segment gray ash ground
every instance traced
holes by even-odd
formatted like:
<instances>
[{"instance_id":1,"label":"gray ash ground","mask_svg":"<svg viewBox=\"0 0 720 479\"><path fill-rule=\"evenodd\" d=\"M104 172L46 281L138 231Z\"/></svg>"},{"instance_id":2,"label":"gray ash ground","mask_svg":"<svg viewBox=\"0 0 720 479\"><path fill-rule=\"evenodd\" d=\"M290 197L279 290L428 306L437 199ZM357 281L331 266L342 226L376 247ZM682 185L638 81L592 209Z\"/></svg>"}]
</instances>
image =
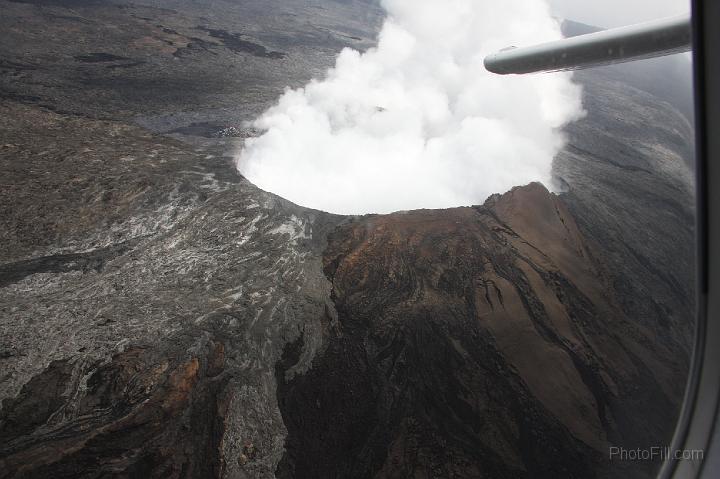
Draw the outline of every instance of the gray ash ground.
<instances>
[{"instance_id":1,"label":"gray ash ground","mask_svg":"<svg viewBox=\"0 0 720 479\"><path fill-rule=\"evenodd\" d=\"M286 0L125 2L0 0L0 160L3 166L0 217L0 477L581 477L650 477L657 463L607 463L607 446L639 447L667 443L682 396L692 331L693 287L692 130L682 98L659 99L657 85L643 85L642 65L580 73L588 116L567 128L569 144L554 162L555 175L566 191L557 196L534 184L492 197L483 206L382 216L342 217L302 208L255 187L236 172L231 157L246 137L258 134L243 126L272 103L286 86L299 86L324 72L345 45L364 50L372 45L383 15L375 1Z\"/></svg>"}]
</instances>

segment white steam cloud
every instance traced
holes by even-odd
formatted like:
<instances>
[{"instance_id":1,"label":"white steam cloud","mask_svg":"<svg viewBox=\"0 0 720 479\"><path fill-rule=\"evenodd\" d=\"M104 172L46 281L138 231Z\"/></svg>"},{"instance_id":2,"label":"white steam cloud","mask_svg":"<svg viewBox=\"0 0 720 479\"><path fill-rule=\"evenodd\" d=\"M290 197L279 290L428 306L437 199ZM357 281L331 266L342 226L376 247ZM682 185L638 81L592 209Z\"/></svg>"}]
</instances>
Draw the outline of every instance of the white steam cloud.
<instances>
[{"instance_id":1,"label":"white steam cloud","mask_svg":"<svg viewBox=\"0 0 720 479\"><path fill-rule=\"evenodd\" d=\"M286 91L277 104L253 123L265 133L247 141L238 158L238 169L254 184L304 206L342 214L380 213L419 208L439 208L482 203L489 195L537 180L551 187L551 161L565 141L558 128L581 115L581 92L568 73L520 76L496 76L484 70L483 57L507 46L531 44L561 38L560 29L543 0L381 0L388 14L380 34L378 46L364 53L345 48L324 80L314 81L300 89Z\"/></svg>"}]
</instances>

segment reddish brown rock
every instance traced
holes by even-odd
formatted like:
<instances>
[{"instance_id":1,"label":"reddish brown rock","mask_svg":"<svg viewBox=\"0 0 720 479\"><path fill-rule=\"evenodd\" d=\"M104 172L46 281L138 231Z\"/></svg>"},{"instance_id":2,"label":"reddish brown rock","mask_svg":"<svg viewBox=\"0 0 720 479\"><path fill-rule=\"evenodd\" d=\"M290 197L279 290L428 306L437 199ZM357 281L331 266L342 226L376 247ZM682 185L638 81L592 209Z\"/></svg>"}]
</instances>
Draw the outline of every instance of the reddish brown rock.
<instances>
[{"instance_id":1,"label":"reddish brown rock","mask_svg":"<svg viewBox=\"0 0 720 479\"><path fill-rule=\"evenodd\" d=\"M340 331L307 374L280 385L281 406L288 430L287 454L278 471L281 477L592 477L605 469L608 445L668 437L671 424L663 419L678 405L683 371L666 360L671 351L649 348L649 333L629 320L614 302L602 269L560 198L536 183L493 197L480 207L417 211L365 217L350 221L331 234L325 257L325 272L332 281ZM650 474L650 469L637 468L633 473ZM293 363L288 352L284 365Z\"/></svg>"}]
</instances>

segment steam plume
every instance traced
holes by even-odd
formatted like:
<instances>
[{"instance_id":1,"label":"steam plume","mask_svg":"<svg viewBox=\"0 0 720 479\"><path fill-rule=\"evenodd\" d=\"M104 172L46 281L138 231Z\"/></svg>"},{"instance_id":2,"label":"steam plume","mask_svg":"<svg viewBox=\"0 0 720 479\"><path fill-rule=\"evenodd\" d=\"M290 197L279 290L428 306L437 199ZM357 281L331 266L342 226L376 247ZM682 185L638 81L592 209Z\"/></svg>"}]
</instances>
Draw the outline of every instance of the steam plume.
<instances>
[{"instance_id":1,"label":"steam plume","mask_svg":"<svg viewBox=\"0 0 720 479\"><path fill-rule=\"evenodd\" d=\"M380 34L378 46L362 54L352 49L343 50L324 80L314 80L303 88L288 91L253 124L265 133L247 141L238 158L238 169L256 185L304 206L345 214L378 213L417 208L438 208L482 203L489 195L536 180L551 187L551 161L564 142L560 127L578 117L582 112L580 90L566 73L502 77L488 73L483 67L483 56L508 46L529 44L561 38L560 29L543 0L381 0L388 14Z\"/></svg>"}]
</instances>

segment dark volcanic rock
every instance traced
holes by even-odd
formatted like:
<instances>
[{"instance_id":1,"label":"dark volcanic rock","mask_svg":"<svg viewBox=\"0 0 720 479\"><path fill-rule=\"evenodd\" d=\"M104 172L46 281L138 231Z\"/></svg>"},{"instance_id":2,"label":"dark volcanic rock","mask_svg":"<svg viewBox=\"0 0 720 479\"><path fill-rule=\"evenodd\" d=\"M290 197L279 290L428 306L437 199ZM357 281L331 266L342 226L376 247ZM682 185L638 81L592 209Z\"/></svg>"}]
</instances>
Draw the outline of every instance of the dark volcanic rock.
<instances>
[{"instance_id":1,"label":"dark volcanic rock","mask_svg":"<svg viewBox=\"0 0 720 479\"><path fill-rule=\"evenodd\" d=\"M694 218L694 132L690 119L692 115L692 79L689 60L678 55L576 72L574 77L584 88L583 104L587 114L584 118L567 126L568 146L556 157L553 167L556 176L567 192L562 197L576 219L582 232L594 244L593 251L606 265L615 296L629 317L653 331L656 341L663 342L680 357L687 358L691 349L695 309ZM568 33L583 33L582 25L565 22Z\"/></svg>"},{"instance_id":2,"label":"dark volcanic rock","mask_svg":"<svg viewBox=\"0 0 720 479\"><path fill-rule=\"evenodd\" d=\"M107 53L98 52L81 55L77 55L73 58L81 62L88 63L93 63L112 62L120 60L128 60L128 58L120 56Z\"/></svg>"},{"instance_id":3,"label":"dark volcanic rock","mask_svg":"<svg viewBox=\"0 0 720 479\"><path fill-rule=\"evenodd\" d=\"M231 33L224 30L204 27L197 27L197 29L207 32L210 36L221 40L224 46L236 53L248 53L254 56L264 58L279 59L286 58L286 53L274 51L269 51L265 46L243 39L243 35L238 33Z\"/></svg>"},{"instance_id":4,"label":"dark volcanic rock","mask_svg":"<svg viewBox=\"0 0 720 479\"><path fill-rule=\"evenodd\" d=\"M616 296L627 313L637 322L654 331L658 338L689 355L692 341L694 310L694 178L689 164L693 161L693 130L686 118L670 105L643 91L608 77L603 70L576 73L576 78L584 87L584 104L588 116L566 127L570 144L555 159L554 172L567 191L564 198L583 232L595 245L594 251L607 264Z\"/></svg>"},{"instance_id":5,"label":"dark volcanic rock","mask_svg":"<svg viewBox=\"0 0 720 479\"><path fill-rule=\"evenodd\" d=\"M217 377L223 370L223 344L210 342L198 357L193 356L183 362L174 364L144 348L134 347L116 355L87 378L87 390L73 412L78 419L66 423L54 449L44 444L17 444L5 450L4 469L20 477L76 477L102 469L102 464L112 462L114 470L136 477L173 477L182 473L191 477L210 477L219 475L222 467L218 448L224 432L224 419L229 398L227 392L229 377ZM49 368L26 385L18 398L5 406L6 421L0 434L5 438L17 435L19 426L33 429L41 424L33 424L28 418L52 425L71 412L63 410L62 390L47 387L52 384L61 389L71 383L73 366L63 362L53 362ZM119 450L123 451L122 457L116 456Z\"/></svg>"},{"instance_id":6,"label":"dark volcanic rock","mask_svg":"<svg viewBox=\"0 0 720 479\"><path fill-rule=\"evenodd\" d=\"M3 137L13 139L0 150L9 184L2 192L2 227L0 317L2 376L0 423L0 477L95 477L102 474L138 477L173 477L184 471L192 477L271 476L283 452L284 427L275 397L275 363L281 358L283 345L303 332L307 340L297 370L302 372L322 342L322 326L333 309L321 262L325 231L340 218L301 208L255 188L237 175L232 164L223 159L200 156L178 143L126 125L64 116L22 105L3 105ZM241 465L238 460L248 442L254 444L253 458Z\"/></svg>"},{"instance_id":7,"label":"dark volcanic rock","mask_svg":"<svg viewBox=\"0 0 720 479\"><path fill-rule=\"evenodd\" d=\"M138 121L156 131L166 131L200 121L216 121L234 124L254 118L288 86L299 87L314 77L323 75L341 49L349 46L363 50L373 45L383 13L376 1L363 0L310 2L306 0L146 0L142 2L79 0L21 0L17 3L1 0L0 32L0 74L5 63L24 64L31 60L43 68L23 69L16 76L0 75L0 93L22 94L26 102L86 116ZM126 56L133 60L109 62L105 60ZM201 112L206 118L195 118Z\"/></svg>"},{"instance_id":8,"label":"dark volcanic rock","mask_svg":"<svg viewBox=\"0 0 720 479\"><path fill-rule=\"evenodd\" d=\"M279 383L280 405L288 432L287 451L277 477L591 477L610 468L605 462L608 444L644 444L671 433L672 425L664 419L680 400L676 384L683 379L683 367L669 367L659 349L648 349L651 334L626 317L609 294L601 271L562 201L536 183L490 199L483 207L437 211L422 211L359 219L346 224L331 235L324 260L339 318L327 348L317 357L308 373ZM643 411L642 417L627 414L628 403ZM282 365L292 364L291 353L287 350ZM650 474L652 465L631 472Z\"/></svg>"}]
</instances>

